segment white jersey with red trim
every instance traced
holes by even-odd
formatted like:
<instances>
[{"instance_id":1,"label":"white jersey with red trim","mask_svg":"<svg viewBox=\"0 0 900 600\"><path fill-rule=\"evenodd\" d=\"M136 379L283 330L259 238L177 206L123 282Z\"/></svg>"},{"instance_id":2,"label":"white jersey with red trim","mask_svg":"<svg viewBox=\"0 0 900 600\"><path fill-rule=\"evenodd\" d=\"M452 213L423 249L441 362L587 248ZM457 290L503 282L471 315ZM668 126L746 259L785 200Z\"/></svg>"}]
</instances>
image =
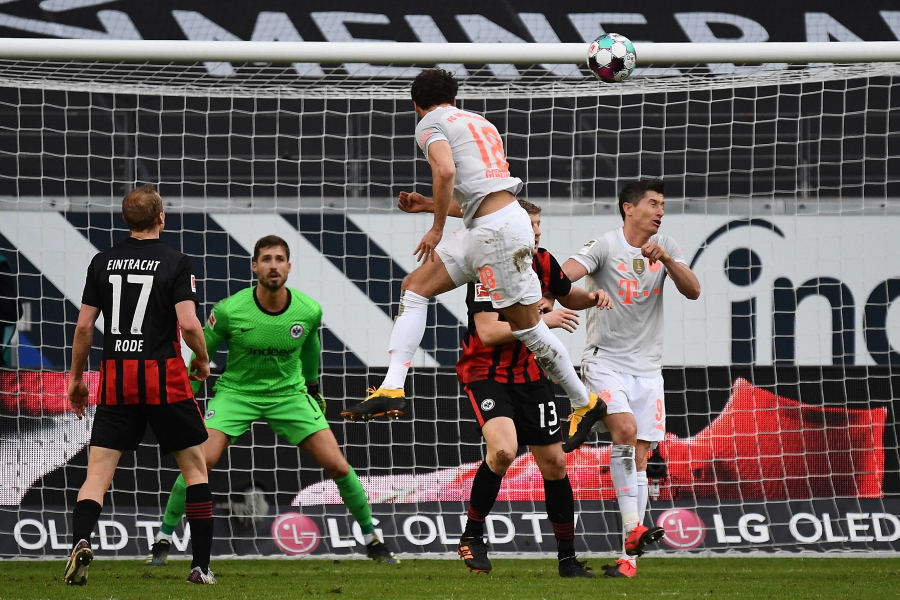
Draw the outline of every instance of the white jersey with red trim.
<instances>
[{"instance_id":1,"label":"white jersey with red trim","mask_svg":"<svg viewBox=\"0 0 900 600\"><path fill-rule=\"evenodd\" d=\"M454 188L454 198L462 209L464 224L468 227L482 200L491 193L499 191L508 191L516 195L523 187L523 181L510 175L501 137L496 128L483 116L451 106L439 106L422 117L416 128L417 144L427 158L429 145L438 140L446 140L450 145L456 169Z\"/></svg>"},{"instance_id":2,"label":"white jersey with red trim","mask_svg":"<svg viewBox=\"0 0 900 600\"><path fill-rule=\"evenodd\" d=\"M666 267L658 260L653 266L641 253L641 249L629 245L621 228L607 233L602 237L588 241L572 258L588 269L586 290L603 289L612 297L614 305L613 310L588 309L586 316L587 343L582 361L598 363L612 370L640 377L652 377L660 375L664 333L663 289L667 273ZM683 253L674 240L665 235L655 234L649 240L658 244L677 262L684 263Z\"/></svg>"}]
</instances>

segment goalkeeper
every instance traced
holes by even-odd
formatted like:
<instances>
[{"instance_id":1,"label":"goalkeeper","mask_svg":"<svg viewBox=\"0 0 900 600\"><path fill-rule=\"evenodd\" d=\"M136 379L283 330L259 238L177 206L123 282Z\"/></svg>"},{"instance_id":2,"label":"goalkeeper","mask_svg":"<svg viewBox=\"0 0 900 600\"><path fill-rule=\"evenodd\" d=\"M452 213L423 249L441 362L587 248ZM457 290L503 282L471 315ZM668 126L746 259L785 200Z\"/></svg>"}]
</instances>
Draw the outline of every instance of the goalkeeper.
<instances>
[{"instance_id":1,"label":"goalkeeper","mask_svg":"<svg viewBox=\"0 0 900 600\"><path fill-rule=\"evenodd\" d=\"M360 526L366 543L367 556L377 562L394 565L399 562L374 532L370 507L360 480L342 453L324 415L325 403L319 388L320 326L323 311L318 303L304 294L285 286L291 268L288 245L282 238L272 235L261 238L255 246L251 265L259 284L218 302L211 312L204 333L209 352L213 354L223 341L228 341L227 367L214 386L215 395L208 405L205 422L210 437L203 445L208 472L214 467L224 450L250 429L254 421L265 420L275 433L309 453L335 481L344 503ZM185 512L185 482L179 474L168 500L162 527L145 563L155 566L165 566L173 531Z\"/></svg>"}]
</instances>

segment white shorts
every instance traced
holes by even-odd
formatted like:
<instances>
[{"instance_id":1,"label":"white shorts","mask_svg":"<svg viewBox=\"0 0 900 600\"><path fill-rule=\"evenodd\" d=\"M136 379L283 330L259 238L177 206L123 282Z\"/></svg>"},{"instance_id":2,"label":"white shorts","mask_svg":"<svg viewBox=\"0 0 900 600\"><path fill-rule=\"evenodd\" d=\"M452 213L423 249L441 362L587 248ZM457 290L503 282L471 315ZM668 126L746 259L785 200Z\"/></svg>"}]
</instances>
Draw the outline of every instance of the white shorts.
<instances>
[{"instance_id":1,"label":"white shorts","mask_svg":"<svg viewBox=\"0 0 900 600\"><path fill-rule=\"evenodd\" d=\"M608 404L608 414L630 413L634 415L637 426L637 439L652 442L651 450L655 448L658 442L664 440L665 430L665 410L663 376L640 377L611 370L597 363L582 362L582 378L588 390L599 395ZM608 430L602 422L595 426L594 431L606 432Z\"/></svg>"},{"instance_id":2,"label":"white shorts","mask_svg":"<svg viewBox=\"0 0 900 600\"><path fill-rule=\"evenodd\" d=\"M505 308L515 304L529 305L538 302L542 296L538 278L532 267L535 238L529 215L516 201L500 210L485 216L472 219L470 227L456 232L451 236L445 237L436 249L456 286L479 281L489 290L492 304L496 309Z\"/></svg>"}]
</instances>

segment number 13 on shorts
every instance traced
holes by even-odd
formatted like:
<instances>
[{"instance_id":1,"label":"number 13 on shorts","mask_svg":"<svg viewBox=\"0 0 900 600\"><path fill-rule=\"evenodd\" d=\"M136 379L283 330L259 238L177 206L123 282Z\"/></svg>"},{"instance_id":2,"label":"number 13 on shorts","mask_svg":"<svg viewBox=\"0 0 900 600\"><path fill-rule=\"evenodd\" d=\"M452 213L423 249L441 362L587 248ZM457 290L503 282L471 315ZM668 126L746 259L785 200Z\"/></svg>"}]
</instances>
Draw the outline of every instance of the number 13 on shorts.
<instances>
[{"instance_id":1,"label":"number 13 on shorts","mask_svg":"<svg viewBox=\"0 0 900 600\"><path fill-rule=\"evenodd\" d=\"M546 403L546 410L543 403L538 405L540 416L540 428L551 427L555 426L559 421L555 405L555 403L551 401ZM548 414L549 412L549 423L547 420Z\"/></svg>"}]
</instances>

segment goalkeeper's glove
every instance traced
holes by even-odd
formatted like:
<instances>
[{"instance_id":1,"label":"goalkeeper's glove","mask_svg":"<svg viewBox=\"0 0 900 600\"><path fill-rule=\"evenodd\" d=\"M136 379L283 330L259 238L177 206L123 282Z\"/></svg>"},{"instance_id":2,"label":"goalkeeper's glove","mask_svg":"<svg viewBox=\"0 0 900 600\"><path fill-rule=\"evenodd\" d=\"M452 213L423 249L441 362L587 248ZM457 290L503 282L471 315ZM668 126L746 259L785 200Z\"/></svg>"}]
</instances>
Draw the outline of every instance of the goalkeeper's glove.
<instances>
[{"instance_id":1,"label":"goalkeeper's glove","mask_svg":"<svg viewBox=\"0 0 900 600\"><path fill-rule=\"evenodd\" d=\"M323 414L325 414L326 408L326 401L320 391L319 382L313 383L307 383L307 390L308 394L312 397L319 406Z\"/></svg>"}]
</instances>

